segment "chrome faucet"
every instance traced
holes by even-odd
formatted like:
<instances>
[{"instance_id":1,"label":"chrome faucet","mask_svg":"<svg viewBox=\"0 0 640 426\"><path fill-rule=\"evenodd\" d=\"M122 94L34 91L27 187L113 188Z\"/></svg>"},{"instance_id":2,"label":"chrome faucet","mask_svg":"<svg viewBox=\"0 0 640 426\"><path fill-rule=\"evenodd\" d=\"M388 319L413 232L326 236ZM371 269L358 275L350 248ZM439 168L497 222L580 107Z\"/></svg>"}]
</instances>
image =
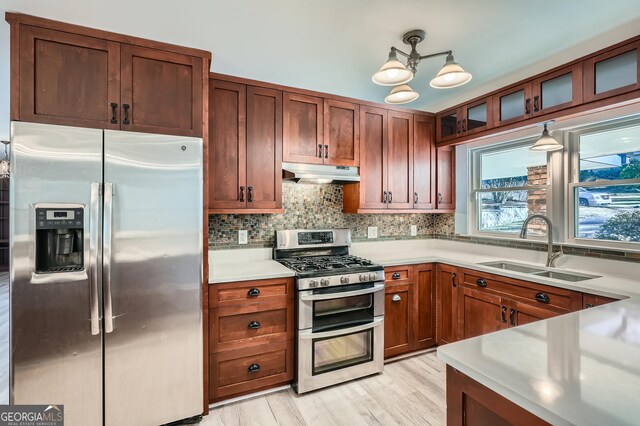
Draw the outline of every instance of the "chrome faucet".
<instances>
[{"instance_id":1,"label":"chrome faucet","mask_svg":"<svg viewBox=\"0 0 640 426\"><path fill-rule=\"evenodd\" d=\"M546 266L549 267L554 267L555 262L559 257L563 255L562 247L560 247L560 250L556 252L553 251L553 233L552 224L550 220L547 216L540 214L532 214L525 220L522 226L520 234L520 238L527 239L527 227L529 223L534 219L541 219L545 221L547 226L548 245L547 252L548 252Z\"/></svg>"}]
</instances>

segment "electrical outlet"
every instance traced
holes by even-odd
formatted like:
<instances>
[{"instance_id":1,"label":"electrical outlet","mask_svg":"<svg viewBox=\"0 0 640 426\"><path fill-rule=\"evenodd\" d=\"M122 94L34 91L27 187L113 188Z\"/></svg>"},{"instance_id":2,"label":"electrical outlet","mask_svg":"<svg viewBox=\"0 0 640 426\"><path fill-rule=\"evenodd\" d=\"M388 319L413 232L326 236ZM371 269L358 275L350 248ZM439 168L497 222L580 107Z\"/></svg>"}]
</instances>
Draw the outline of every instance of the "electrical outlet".
<instances>
[{"instance_id":1,"label":"electrical outlet","mask_svg":"<svg viewBox=\"0 0 640 426\"><path fill-rule=\"evenodd\" d=\"M415 225L411 225L410 228L410 235L413 236L417 236L417 226Z\"/></svg>"},{"instance_id":2,"label":"electrical outlet","mask_svg":"<svg viewBox=\"0 0 640 426\"><path fill-rule=\"evenodd\" d=\"M247 244L248 242L248 231L246 230L239 230L238 237L238 244Z\"/></svg>"},{"instance_id":3,"label":"electrical outlet","mask_svg":"<svg viewBox=\"0 0 640 426\"><path fill-rule=\"evenodd\" d=\"M377 238L378 236L378 228L376 227L368 227L368 233L367 235L369 239Z\"/></svg>"}]
</instances>

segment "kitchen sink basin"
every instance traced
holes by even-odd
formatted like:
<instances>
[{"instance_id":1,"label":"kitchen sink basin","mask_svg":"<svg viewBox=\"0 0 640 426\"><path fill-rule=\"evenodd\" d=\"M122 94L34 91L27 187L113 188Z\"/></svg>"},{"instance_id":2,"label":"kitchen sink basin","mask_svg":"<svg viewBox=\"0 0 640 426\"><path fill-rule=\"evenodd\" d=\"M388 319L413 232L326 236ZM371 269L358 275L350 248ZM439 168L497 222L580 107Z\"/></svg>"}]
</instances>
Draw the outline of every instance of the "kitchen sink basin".
<instances>
[{"instance_id":1,"label":"kitchen sink basin","mask_svg":"<svg viewBox=\"0 0 640 426\"><path fill-rule=\"evenodd\" d=\"M555 279L564 281L577 282L591 279L595 278L599 278L599 276L583 274L579 274L560 272L548 270L543 271L531 273L533 275Z\"/></svg>"},{"instance_id":2,"label":"kitchen sink basin","mask_svg":"<svg viewBox=\"0 0 640 426\"><path fill-rule=\"evenodd\" d=\"M495 261L491 262L478 263L481 265L492 267L496 268L515 272L528 273L530 274L540 272L545 272L545 270L516 263L505 261Z\"/></svg>"},{"instance_id":3,"label":"kitchen sink basin","mask_svg":"<svg viewBox=\"0 0 640 426\"><path fill-rule=\"evenodd\" d=\"M595 278L599 278L599 276L579 273L572 273L533 267L509 261L494 261L479 263L481 265L509 271L522 273L564 281L575 282L583 281Z\"/></svg>"}]
</instances>

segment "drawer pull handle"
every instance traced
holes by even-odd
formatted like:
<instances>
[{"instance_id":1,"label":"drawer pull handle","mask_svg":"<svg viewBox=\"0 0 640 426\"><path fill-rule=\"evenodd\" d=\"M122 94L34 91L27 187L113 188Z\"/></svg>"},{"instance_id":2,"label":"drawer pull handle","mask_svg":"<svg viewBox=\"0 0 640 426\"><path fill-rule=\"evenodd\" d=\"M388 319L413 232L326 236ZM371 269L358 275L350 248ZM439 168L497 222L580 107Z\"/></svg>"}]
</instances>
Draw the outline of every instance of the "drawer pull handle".
<instances>
[{"instance_id":1,"label":"drawer pull handle","mask_svg":"<svg viewBox=\"0 0 640 426\"><path fill-rule=\"evenodd\" d=\"M485 279L479 278L476 282L479 287L487 287L487 283Z\"/></svg>"},{"instance_id":2,"label":"drawer pull handle","mask_svg":"<svg viewBox=\"0 0 640 426\"><path fill-rule=\"evenodd\" d=\"M550 303L550 299L548 295L544 293L540 292L535 295L535 299L539 302L547 304Z\"/></svg>"},{"instance_id":3,"label":"drawer pull handle","mask_svg":"<svg viewBox=\"0 0 640 426\"><path fill-rule=\"evenodd\" d=\"M255 297L259 296L261 292L260 291L258 288L250 288L252 289L248 290L247 295L249 297Z\"/></svg>"},{"instance_id":4,"label":"drawer pull handle","mask_svg":"<svg viewBox=\"0 0 640 426\"><path fill-rule=\"evenodd\" d=\"M247 325L248 329L253 329L251 330L259 329L260 327L260 323L257 321L252 321Z\"/></svg>"},{"instance_id":5,"label":"drawer pull handle","mask_svg":"<svg viewBox=\"0 0 640 426\"><path fill-rule=\"evenodd\" d=\"M506 306L502 306L501 311L501 319L503 323L507 323L506 316L507 307Z\"/></svg>"},{"instance_id":6,"label":"drawer pull handle","mask_svg":"<svg viewBox=\"0 0 640 426\"><path fill-rule=\"evenodd\" d=\"M397 302L401 301L401 297L397 294L392 296L392 300L393 302Z\"/></svg>"},{"instance_id":7,"label":"drawer pull handle","mask_svg":"<svg viewBox=\"0 0 640 426\"><path fill-rule=\"evenodd\" d=\"M260 365L256 363L254 363L250 365L247 370L248 370L249 373L255 373L260 371Z\"/></svg>"},{"instance_id":8,"label":"drawer pull handle","mask_svg":"<svg viewBox=\"0 0 640 426\"><path fill-rule=\"evenodd\" d=\"M401 278L401 277L400 273L396 272L392 274L392 279L396 280Z\"/></svg>"}]
</instances>

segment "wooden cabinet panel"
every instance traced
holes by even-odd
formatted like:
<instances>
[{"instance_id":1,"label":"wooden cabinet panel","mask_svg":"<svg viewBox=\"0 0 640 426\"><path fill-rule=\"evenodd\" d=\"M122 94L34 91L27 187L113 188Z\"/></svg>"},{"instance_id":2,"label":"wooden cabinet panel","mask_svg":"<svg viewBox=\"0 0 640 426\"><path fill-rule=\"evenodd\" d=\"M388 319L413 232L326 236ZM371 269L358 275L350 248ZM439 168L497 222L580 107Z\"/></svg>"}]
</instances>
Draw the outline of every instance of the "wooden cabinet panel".
<instances>
[{"instance_id":1,"label":"wooden cabinet panel","mask_svg":"<svg viewBox=\"0 0 640 426\"><path fill-rule=\"evenodd\" d=\"M426 349L436 344L436 332L435 328L436 320L436 301L435 266L431 264L417 265L414 268L415 281L414 286L414 316L414 336L415 340L413 350Z\"/></svg>"},{"instance_id":2,"label":"wooden cabinet panel","mask_svg":"<svg viewBox=\"0 0 640 426\"><path fill-rule=\"evenodd\" d=\"M451 210L455 209L455 147L448 146L450 147L441 147L436 150L436 154L437 182L436 180L437 196L436 203L437 209L447 210Z\"/></svg>"},{"instance_id":3,"label":"wooden cabinet panel","mask_svg":"<svg viewBox=\"0 0 640 426\"><path fill-rule=\"evenodd\" d=\"M285 92L283 98L283 161L300 163L323 164L324 143L323 134L323 98Z\"/></svg>"},{"instance_id":4,"label":"wooden cabinet panel","mask_svg":"<svg viewBox=\"0 0 640 426\"><path fill-rule=\"evenodd\" d=\"M459 339L457 330L458 324L458 286L459 280L457 268L447 265L439 264L437 267L436 322L436 330L437 344L440 345L453 342Z\"/></svg>"},{"instance_id":5,"label":"wooden cabinet panel","mask_svg":"<svg viewBox=\"0 0 640 426\"><path fill-rule=\"evenodd\" d=\"M220 306L224 306L250 304L257 302L272 301L283 301L287 299L293 299L294 295L294 283L293 278L278 278L266 280L248 281L210 285L209 298L209 307L212 308Z\"/></svg>"},{"instance_id":6,"label":"wooden cabinet panel","mask_svg":"<svg viewBox=\"0 0 640 426\"><path fill-rule=\"evenodd\" d=\"M464 339L478 336L499 330L507 326L506 318L507 308L503 303L500 297L495 295L465 287L461 287L459 292L458 307L458 328L459 338Z\"/></svg>"},{"instance_id":7,"label":"wooden cabinet panel","mask_svg":"<svg viewBox=\"0 0 640 426\"><path fill-rule=\"evenodd\" d=\"M265 88L247 87L247 146L246 150L247 174L247 208L252 209L280 209L282 205L282 92Z\"/></svg>"},{"instance_id":8,"label":"wooden cabinet panel","mask_svg":"<svg viewBox=\"0 0 640 426\"><path fill-rule=\"evenodd\" d=\"M385 276L385 281L387 285L404 284L413 283L414 277L413 271L414 267L411 265L405 265L401 266L392 266L384 268Z\"/></svg>"},{"instance_id":9,"label":"wooden cabinet panel","mask_svg":"<svg viewBox=\"0 0 640 426\"><path fill-rule=\"evenodd\" d=\"M411 284L403 284L399 285L393 285L385 287L385 331L384 354L385 358L405 353L410 351L412 347L413 335L413 329L412 312L414 303L413 300L413 290Z\"/></svg>"},{"instance_id":10,"label":"wooden cabinet panel","mask_svg":"<svg viewBox=\"0 0 640 426\"><path fill-rule=\"evenodd\" d=\"M583 73L584 77L583 90L584 101L589 102L611 97L640 89L640 41L635 41L590 58L583 62Z\"/></svg>"},{"instance_id":11,"label":"wooden cabinet panel","mask_svg":"<svg viewBox=\"0 0 640 426\"><path fill-rule=\"evenodd\" d=\"M209 209L233 209L246 207L246 103L246 86L239 84L210 79L209 86L209 169L212 182L209 186Z\"/></svg>"},{"instance_id":12,"label":"wooden cabinet panel","mask_svg":"<svg viewBox=\"0 0 640 426\"><path fill-rule=\"evenodd\" d=\"M324 164L328 164L342 166L358 166L360 157L359 149L360 145L359 133L360 129L359 121L360 117L358 104L330 99L324 99Z\"/></svg>"},{"instance_id":13,"label":"wooden cabinet panel","mask_svg":"<svg viewBox=\"0 0 640 426\"><path fill-rule=\"evenodd\" d=\"M137 46L123 44L121 50L121 74L122 130L189 136L202 136L202 97L203 71L202 58Z\"/></svg>"},{"instance_id":14,"label":"wooden cabinet panel","mask_svg":"<svg viewBox=\"0 0 640 426\"><path fill-rule=\"evenodd\" d=\"M556 311L551 310L538 306L534 306L522 303L516 302L509 307L509 326L518 326L545 319L551 318L561 314Z\"/></svg>"},{"instance_id":15,"label":"wooden cabinet panel","mask_svg":"<svg viewBox=\"0 0 640 426\"><path fill-rule=\"evenodd\" d=\"M490 128L493 126L493 110L492 106L494 98L488 97L483 99L469 103L460 109L462 120L460 126L463 135L468 135L480 132Z\"/></svg>"},{"instance_id":16,"label":"wooden cabinet panel","mask_svg":"<svg viewBox=\"0 0 640 426\"><path fill-rule=\"evenodd\" d=\"M437 141L441 142L450 140L460 136L461 130L460 124L461 120L462 112L461 108L455 108L455 109L444 111L438 114L436 118L436 127Z\"/></svg>"},{"instance_id":17,"label":"wooden cabinet panel","mask_svg":"<svg viewBox=\"0 0 640 426\"><path fill-rule=\"evenodd\" d=\"M389 131L387 153L387 169L394 171L391 173L387 173L387 189L389 194L388 205L388 209L408 209L413 208L413 114L388 111L388 121Z\"/></svg>"},{"instance_id":18,"label":"wooden cabinet panel","mask_svg":"<svg viewBox=\"0 0 640 426\"><path fill-rule=\"evenodd\" d=\"M120 129L120 43L70 33L23 25L20 30L19 93L19 117L12 117L24 121L97 128ZM112 115L111 103L115 104Z\"/></svg>"},{"instance_id":19,"label":"wooden cabinet panel","mask_svg":"<svg viewBox=\"0 0 640 426\"><path fill-rule=\"evenodd\" d=\"M533 110L532 112L533 116L541 115L557 111L581 104L583 99L582 82L582 65L581 63L558 70L535 79L532 83L532 94L533 98L532 105Z\"/></svg>"},{"instance_id":20,"label":"wooden cabinet panel","mask_svg":"<svg viewBox=\"0 0 640 426\"><path fill-rule=\"evenodd\" d=\"M294 378L294 342L290 340L253 347L246 348L241 351L232 351L217 353L210 355L210 394L211 402L216 402L233 396L287 383Z\"/></svg>"},{"instance_id":21,"label":"wooden cabinet panel","mask_svg":"<svg viewBox=\"0 0 640 426\"><path fill-rule=\"evenodd\" d=\"M418 115L413 115L414 127L413 172L413 200L415 209L425 209L423 210L435 209L436 181L435 147L433 129L433 120L429 117Z\"/></svg>"},{"instance_id":22,"label":"wooden cabinet panel","mask_svg":"<svg viewBox=\"0 0 640 426\"><path fill-rule=\"evenodd\" d=\"M532 89L531 82L527 82L506 90L494 95L492 100L493 108L493 123L497 126L505 125L532 117L533 110L532 99Z\"/></svg>"},{"instance_id":23,"label":"wooden cabinet panel","mask_svg":"<svg viewBox=\"0 0 640 426\"><path fill-rule=\"evenodd\" d=\"M361 158L360 169L360 209L383 209L387 207L384 202L383 193L386 189L387 179L386 154L388 125L387 118L387 111L383 109L367 107L360 107Z\"/></svg>"},{"instance_id":24,"label":"wooden cabinet panel","mask_svg":"<svg viewBox=\"0 0 640 426\"><path fill-rule=\"evenodd\" d=\"M614 302L619 299L615 299L603 296L596 295L584 293L583 296L583 308L590 308Z\"/></svg>"}]
</instances>

